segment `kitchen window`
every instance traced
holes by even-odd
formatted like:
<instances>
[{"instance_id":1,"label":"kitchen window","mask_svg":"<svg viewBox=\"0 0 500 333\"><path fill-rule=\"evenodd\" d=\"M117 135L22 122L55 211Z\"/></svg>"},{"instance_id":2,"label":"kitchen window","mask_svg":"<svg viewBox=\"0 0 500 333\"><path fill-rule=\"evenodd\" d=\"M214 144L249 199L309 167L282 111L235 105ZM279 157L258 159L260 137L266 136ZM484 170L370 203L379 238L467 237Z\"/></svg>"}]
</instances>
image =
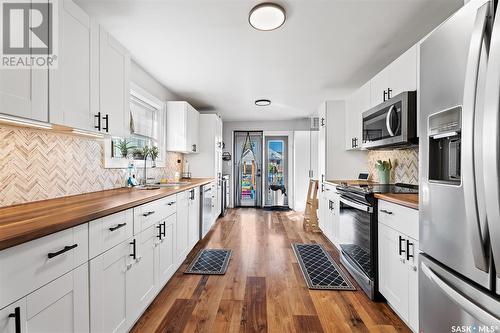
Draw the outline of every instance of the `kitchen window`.
<instances>
[{"instance_id":1,"label":"kitchen window","mask_svg":"<svg viewBox=\"0 0 500 333\"><path fill-rule=\"evenodd\" d=\"M165 113L165 103L156 98L140 87L131 83L129 102L129 108L130 112L129 116L130 124L129 130L130 136L123 138L112 137L114 138L105 139L105 147L104 151L105 155L104 162L106 168L126 168L131 161L138 167L142 167L144 163L144 147L150 148L157 147L158 156L156 157L155 162L147 165L153 165L161 167L165 165L165 158L166 152L165 143L166 139L165 126L166 117Z\"/></svg>"}]
</instances>

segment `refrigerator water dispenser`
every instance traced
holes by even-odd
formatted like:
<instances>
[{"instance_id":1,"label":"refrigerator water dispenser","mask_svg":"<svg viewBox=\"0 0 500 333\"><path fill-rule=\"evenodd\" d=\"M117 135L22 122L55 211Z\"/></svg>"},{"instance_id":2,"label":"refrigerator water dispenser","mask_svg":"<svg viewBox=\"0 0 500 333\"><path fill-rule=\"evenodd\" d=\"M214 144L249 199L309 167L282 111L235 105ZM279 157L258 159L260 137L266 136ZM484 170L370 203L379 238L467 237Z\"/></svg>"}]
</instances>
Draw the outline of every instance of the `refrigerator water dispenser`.
<instances>
[{"instance_id":1,"label":"refrigerator water dispenser","mask_svg":"<svg viewBox=\"0 0 500 333\"><path fill-rule=\"evenodd\" d=\"M453 185L459 185L461 181L461 119L462 107L457 107L433 114L429 116L428 124L429 142L429 181Z\"/></svg>"}]
</instances>

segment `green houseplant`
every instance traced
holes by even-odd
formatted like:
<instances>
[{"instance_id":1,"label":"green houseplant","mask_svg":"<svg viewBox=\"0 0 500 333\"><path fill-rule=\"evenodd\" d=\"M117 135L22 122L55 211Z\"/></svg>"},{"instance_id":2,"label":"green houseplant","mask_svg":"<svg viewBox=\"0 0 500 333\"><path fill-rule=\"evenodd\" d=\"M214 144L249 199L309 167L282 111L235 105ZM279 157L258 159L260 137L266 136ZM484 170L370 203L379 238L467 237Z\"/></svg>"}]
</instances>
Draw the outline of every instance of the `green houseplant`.
<instances>
[{"instance_id":1,"label":"green houseplant","mask_svg":"<svg viewBox=\"0 0 500 333\"><path fill-rule=\"evenodd\" d=\"M122 158L127 158L129 155L131 150L136 148L136 146L132 144L134 143L126 139L122 139L124 140L119 140L116 145L116 146L120 152Z\"/></svg>"},{"instance_id":2,"label":"green houseplant","mask_svg":"<svg viewBox=\"0 0 500 333\"><path fill-rule=\"evenodd\" d=\"M392 164L390 159L387 161L377 160L376 164L375 162L375 167L378 171L378 177L379 183L384 184L389 184L390 180L390 171L392 168Z\"/></svg>"}]
</instances>

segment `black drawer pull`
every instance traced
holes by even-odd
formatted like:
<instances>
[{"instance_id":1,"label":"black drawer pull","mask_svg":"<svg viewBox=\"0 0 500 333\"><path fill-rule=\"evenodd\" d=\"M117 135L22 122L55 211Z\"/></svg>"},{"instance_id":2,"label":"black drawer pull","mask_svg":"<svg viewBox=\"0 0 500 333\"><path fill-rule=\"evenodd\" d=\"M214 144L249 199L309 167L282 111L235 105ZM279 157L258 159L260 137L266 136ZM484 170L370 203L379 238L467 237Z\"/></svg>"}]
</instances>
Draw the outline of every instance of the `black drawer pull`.
<instances>
[{"instance_id":1,"label":"black drawer pull","mask_svg":"<svg viewBox=\"0 0 500 333\"><path fill-rule=\"evenodd\" d=\"M393 213L393 212L382 209L381 211L380 209L380 212L390 215L394 214Z\"/></svg>"},{"instance_id":2,"label":"black drawer pull","mask_svg":"<svg viewBox=\"0 0 500 333\"><path fill-rule=\"evenodd\" d=\"M14 313L9 314L8 318L15 318L15 333L21 333L21 324L20 311L20 307L17 307L14 309Z\"/></svg>"},{"instance_id":3,"label":"black drawer pull","mask_svg":"<svg viewBox=\"0 0 500 333\"><path fill-rule=\"evenodd\" d=\"M48 258L50 259L62 254L75 248L79 245L78 244L74 244L70 246L65 246L62 250L52 253L48 253Z\"/></svg>"},{"instance_id":4,"label":"black drawer pull","mask_svg":"<svg viewBox=\"0 0 500 333\"><path fill-rule=\"evenodd\" d=\"M404 252L405 254L405 251L402 246L402 242L406 241L405 240L402 236L399 236L399 255L403 254Z\"/></svg>"},{"instance_id":5,"label":"black drawer pull","mask_svg":"<svg viewBox=\"0 0 500 333\"><path fill-rule=\"evenodd\" d=\"M155 213L155 211L150 211L145 213L142 215L145 217L147 217Z\"/></svg>"},{"instance_id":6,"label":"black drawer pull","mask_svg":"<svg viewBox=\"0 0 500 333\"><path fill-rule=\"evenodd\" d=\"M109 231L111 231L111 232L121 228L125 226L126 226L127 223L122 223L117 225L113 227L111 227L110 226Z\"/></svg>"},{"instance_id":7,"label":"black drawer pull","mask_svg":"<svg viewBox=\"0 0 500 333\"><path fill-rule=\"evenodd\" d=\"M173 201L166 204L169 206L171 206L175 204L177 202Z\"/></svg>"},{"instance_id":8,"label":"black drawer pull","mask_svg":"<svg viewBox=\"0 0 500 333\"><path fill-rule=\"evenodd\" d=\"M406 259L409 260L415 256L412 254L410 254L410 250L409 248L411 245L414 252L414 243L412 243L408 241L406 243Z\"/></svg>"},{"instance_id":9,"label":"black drawer pull","mask_svg":"<svg viewBox=\"0 0 500 333\"><path fill-rule=\"evenodd\" d=\"M136 259L136 239L134 239L131 243L130 241L130 245L134 246L133 247L133 253L128 256L132 257L135 261Z\"/></svg>"}]
</instances>

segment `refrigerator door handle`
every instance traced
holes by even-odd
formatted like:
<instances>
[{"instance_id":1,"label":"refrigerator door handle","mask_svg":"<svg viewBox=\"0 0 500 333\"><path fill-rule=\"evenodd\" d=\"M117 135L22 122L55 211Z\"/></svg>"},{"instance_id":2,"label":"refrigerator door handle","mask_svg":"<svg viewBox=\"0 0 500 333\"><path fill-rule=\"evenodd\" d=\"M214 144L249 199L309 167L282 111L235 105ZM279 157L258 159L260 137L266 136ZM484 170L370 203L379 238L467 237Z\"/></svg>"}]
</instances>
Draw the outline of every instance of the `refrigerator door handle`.
<instances>
[{"instance_id":1,"label":"refrigerator door handle","mask_svg":"<svg viewBox=\"0 0 500 333\"><path fill-rule=\"evenodd\" d=\"M499 124L500 119L499 114L500 110L500 11L496 16L492 30L490 46L490 52L486 82L483 125L483 170L485 193L485 198L488 226L490 234L490 239L497 275L500 279L500 163L499 159L500 155L500 144L499 137L500 133Z\"/></svg>"},{"instance_id":2,"label":"refrigerator door handle","mask_svg":"<svg viewBox=\"0 0 500 333\"><path fill-rule=\"evenodd\" d=\"M462 115L463 119L462 125L463 163L463 177L462 177L465 201L466 219L468 227L468 234L470 235L473 255L475 266L482 271L488 272L489 268L487 256L484 246L481 229L477 203L474 164L474 124L477 86L481 53L487 22L487 18L489 14L490 2L488 2L478 9L470 42L465 78Z\"/></svg>"},{"instance_id":3,"label":"refrigerator door handle","mask_svg":"<svg viewBox=\"0 0 500 333\"><path fill-rule=\"evenodd\" d=\"M421 264L421 271L433 282L454 302L473 317L482 323L489 325L500 326L500 319L491 315L491 314L475 304L458 292L451 287L428 267L423 261Z\"/></svg>"}]
</instances>

